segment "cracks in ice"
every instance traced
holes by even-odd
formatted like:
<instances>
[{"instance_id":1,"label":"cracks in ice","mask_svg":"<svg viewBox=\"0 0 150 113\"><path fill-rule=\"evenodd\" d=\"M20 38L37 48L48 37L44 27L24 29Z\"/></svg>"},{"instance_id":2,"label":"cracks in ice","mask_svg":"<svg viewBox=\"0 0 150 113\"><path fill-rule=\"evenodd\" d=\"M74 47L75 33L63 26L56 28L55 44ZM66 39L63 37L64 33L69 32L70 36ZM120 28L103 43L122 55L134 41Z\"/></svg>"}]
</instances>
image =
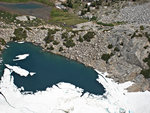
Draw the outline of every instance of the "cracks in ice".
<instances>
[{"instance_id":1,"label":"cracks in ice","mask_svg":"<svg viewBox=\"0 0 150 113\"><path fill-rule=\"evenodd\" d=\"M33 113L35 113L35 112L25 107L19 108L17 108L13 106L9 103L7 99L2 92L0 92L0 96L1 94L4 98L7 104L11 107L15 109L25 109Z\"/></svg>"},{"instance_id":2,"label":"cracks in ice","mask_svg":"<svg viewBox=\"0 0 150 113\"><path fill-rule=\"evenodd\" d=\"M1 94L4 98L6 102L10 107L15 108L15 107L10 104L2 92L0 92L0 96Z\"/></svg>"}]
</instances>

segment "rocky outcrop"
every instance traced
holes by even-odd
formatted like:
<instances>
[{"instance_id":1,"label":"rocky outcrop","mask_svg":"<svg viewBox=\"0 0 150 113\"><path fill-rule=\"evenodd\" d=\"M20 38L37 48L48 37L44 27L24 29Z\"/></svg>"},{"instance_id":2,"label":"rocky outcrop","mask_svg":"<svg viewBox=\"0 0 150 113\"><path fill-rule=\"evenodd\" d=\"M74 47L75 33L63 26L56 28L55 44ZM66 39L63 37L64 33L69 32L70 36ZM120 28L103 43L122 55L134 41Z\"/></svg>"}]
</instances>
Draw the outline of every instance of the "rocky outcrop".
<instances>
[{"instance_id":1,"label":"rocky outcrop","mask_svg":"<svg viewBox=\"0 0 150 113\"><path fill-rule=\"evenodd\" d=\"M98 19L96 20L106 23L122 22L141 24L150 24L150 19L149 21L150 15L150 4L149 2L143 3L124 1L121 1L117 3L114 3L110 6L106 7L108 6L100 6L100 9L94 14L93 12L94 16L98 17Z\"/></svg>"}]
</instances>

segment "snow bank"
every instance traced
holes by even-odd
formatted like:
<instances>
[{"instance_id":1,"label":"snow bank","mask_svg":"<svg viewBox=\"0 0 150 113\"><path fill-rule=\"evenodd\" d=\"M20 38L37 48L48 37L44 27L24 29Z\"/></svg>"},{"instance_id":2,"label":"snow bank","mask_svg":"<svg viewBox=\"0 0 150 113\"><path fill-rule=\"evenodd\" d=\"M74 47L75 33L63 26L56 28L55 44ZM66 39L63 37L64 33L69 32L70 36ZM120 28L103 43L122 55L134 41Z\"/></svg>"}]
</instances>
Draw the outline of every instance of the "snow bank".
<instances>
[{"instance_id":1,"label":"snow bank","mask_svg":"<svg viewBox=\"0 0 150 113\"><path fill-rule=\"evenodd\" d=\"M4 70L4 74L0 82L0 90L5 96L10 104L10 106L4 99L4 97L0 95L0 112L3 113L67 113L65 112L74 113L120 113L124 111L124 113L150 113L150 108L145 105L149 103L150 92L147 91L145 92L129 93L125 90L124 89L134 83L128 82L123 84L119 84L115 83L112 79L106 78L106 73L101 73L97 71L99 73L99 77L97 80L102 83L105 88L106 88L106 92L104 95L98 96L94 95L90 95L87 93L81 97L83 91L84 90L80 88L76 88L74 85L67 83L60 83L50 88L47 88L46 91L38 91L37 93L33 94L21 94L19 89L14 85L13 81L14 81L12 76L10 76L11 72L11 70L7 68Z\"/></svg>"},{"instance_id":2,"label":"snow bank","mask_svg":"<svg viewBox=\"0 0 150 113\"><path fill-rule=\"evenodd\" d=\"M29 55L30 54L25 54L21 55L17 55L15 60L14 58L13 61L23 60L27 58Z\"/></svg>"},{"instance_id":3,"label":"snow bank","mask_svg":"<svg viewBox=\"0 0 150 113\"><path fill-rule=\"evenodd\" d=\"M116 110L118 109L123 110L123 109L128 113L128 112L131 113L150 113L150 107L148 107L148 106L150 102L150 93L149 91L141 92L127 92L125 89L133 84L132 82L128 82L121 84L115 83L112 79L108 78L106 78L107 73L102 73L96 70L94 71L97 71L99 73L99 77L98 81L103 84L103 85L106 89L106 93L103 95L106 95L108 100L112 103L116 104L118 108ZM114 113L116 111L112 111L115 109L113 108L110 113ZM110 109L112 107L111 103L110 105ZM104 78L106 79L103 79Z\"/></svg>"}]
</instances>

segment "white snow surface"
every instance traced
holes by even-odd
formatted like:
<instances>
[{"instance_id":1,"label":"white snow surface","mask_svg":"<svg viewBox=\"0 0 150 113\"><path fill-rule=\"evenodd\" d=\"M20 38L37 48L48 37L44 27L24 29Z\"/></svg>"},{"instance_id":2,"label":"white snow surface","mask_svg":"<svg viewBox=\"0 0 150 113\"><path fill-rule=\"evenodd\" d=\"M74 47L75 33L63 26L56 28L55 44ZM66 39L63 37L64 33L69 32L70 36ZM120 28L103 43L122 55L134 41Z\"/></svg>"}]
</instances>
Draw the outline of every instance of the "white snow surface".
<instances>
[{"instance_id":1,"label":"white snow surface","mask_svg":"<svg viewBox=\"0 0 150 113\"><path fill-rule=\"evenodd\" d=\"M39 91L34 94L23 94L19 91L22 90L14 85L14 81L13 76L10 76L12 71L10 70L12 69L5 68L4 73L1 79L0 84L0 91L6 98L9 103L9 105L6 101L2 95L0 95L0 113L67 113L65 112L72 113L123 113L123 112L120 111L125 111L124 113L146 113L150 113L150 107L148 106L150 102L150 92L147 91L145 92L128 93L125 89L126 88L133 84L133 83L129 82L122 84L115 83L112 79L108 78L105 77L107 73L102 73L95 70L99 73L99 77L97 80L104 86L106 90L105 94L97 96L95 95L91 95L87 93L85 94L81 97L83 89L75 87L74 85L67 83L60 83L51 87L46 89L46 91Z\"/></svg>"},{"instance_id":2,"label":"white snow surface","mask_svg":"<svg viewBox=\"0 0 150 113\"><path fill-rule=\"evenodd\" d=\"M21 55L17 55L15 60L14 58L13 61L23 60L27 58L29 55L30 54L25 54Z\"/></svg>"}]
</instances>

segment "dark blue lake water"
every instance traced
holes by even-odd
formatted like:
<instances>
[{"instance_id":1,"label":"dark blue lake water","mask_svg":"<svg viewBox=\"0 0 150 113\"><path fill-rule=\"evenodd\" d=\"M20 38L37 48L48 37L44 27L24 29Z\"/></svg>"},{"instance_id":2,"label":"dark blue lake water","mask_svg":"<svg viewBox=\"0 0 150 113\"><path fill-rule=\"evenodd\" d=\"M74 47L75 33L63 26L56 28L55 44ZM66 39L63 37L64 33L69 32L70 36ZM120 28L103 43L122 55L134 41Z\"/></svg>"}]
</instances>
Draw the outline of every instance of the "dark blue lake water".
<instances>
[{"instance_id":1,"label":"dark blue lake water","mask_svg":"<svg viewBox=\"0 0 150 113\"><path fill-rule=\"evenodd\" d=\"M25 9L23 10L27 9L31 9L42 8L45 6L40 4L34 3L20 3L12 4L4 3L0 3L0 6L3 6L8 8L17 9Z\"/></svg>"},{"instance_id":2,"label":"dark blue lake water","mask_svg":"<svg viewBox=\"0 0 150 113\"><path fill-rule=\"evenodd\" d=\"M46 89L46 88L61 82L71 83L72 84L83 89L84 89L84 93L87 92L98 95L102 95L105 92L103 86L95 80L98 78L98 74L91 68L85 66L75 61L69 60L64 57L45 52L39 47L32 45L34 44L29 43L25 43L21 44L13 42L12 42L8 44L10 46L5 50L4 50L2 55L3 61L4 64L15 65L27 70L30 72L36 72L36 74L32 76L23 77L16 74L17 73L11 73L14 77L14 83L15 83L17 87L19 87L23 86L26 92L27 91L33 91L31 92L42 91ZM23 60L14 62L13 60L17 55L21 55L22 54L30 54L30 56ZM3 65L1 69L4 69L4 65Z\"/></svg>"}]
</instances>

